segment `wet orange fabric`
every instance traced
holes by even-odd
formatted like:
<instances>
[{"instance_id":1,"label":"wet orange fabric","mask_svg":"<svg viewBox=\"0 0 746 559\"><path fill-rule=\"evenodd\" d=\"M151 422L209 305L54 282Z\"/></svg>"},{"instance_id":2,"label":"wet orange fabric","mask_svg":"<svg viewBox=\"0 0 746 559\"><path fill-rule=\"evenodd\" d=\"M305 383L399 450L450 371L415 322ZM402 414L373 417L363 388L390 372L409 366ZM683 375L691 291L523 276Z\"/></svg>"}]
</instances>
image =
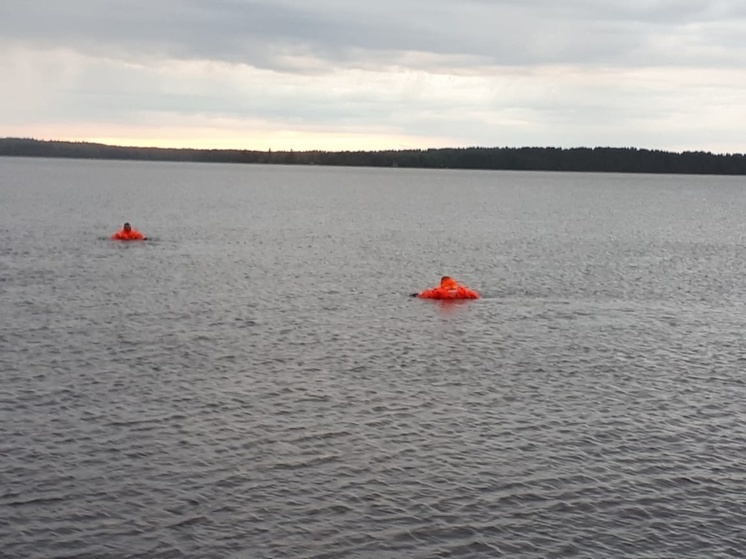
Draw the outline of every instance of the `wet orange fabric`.
<instances>
[{"instance_id":1,"label":"wet orange fabric","mask_svg":"<svg viewBox=\"0 0 746 559\"><path fill-rule=\"evenodd\" d=\"M425 290L417 294L417 297L431 299L478 299L479 295L477 292L459 284L449 276L442 278L440 286Z\"/></svg>"},{"instance_id":2,"label":"wet orange fabric","mask_svg":"<svg viewBox=\"0 0 746 559\"><path fill-rule=\"evenodd\" d=\"M144 240L144 235L135 229L131 229L128 231L122 229L110 237L113 240Z\"/></svg>"}]
</instances>

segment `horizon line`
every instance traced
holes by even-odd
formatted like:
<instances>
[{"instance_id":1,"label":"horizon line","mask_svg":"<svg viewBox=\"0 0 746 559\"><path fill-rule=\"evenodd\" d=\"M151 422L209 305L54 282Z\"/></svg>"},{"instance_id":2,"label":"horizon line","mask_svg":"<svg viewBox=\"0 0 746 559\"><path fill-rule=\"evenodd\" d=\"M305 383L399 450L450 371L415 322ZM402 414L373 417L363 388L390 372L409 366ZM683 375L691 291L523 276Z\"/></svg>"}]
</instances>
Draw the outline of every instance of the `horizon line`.
<instances>
[{"instance_id":1,"label":"horizon line","mask_svg":"<svg viewBox=\"0 0 746 559\"><path fill-rule=\"evenodd\" d=\"M0 138L0 140L31 141L43 143L53 143L84 144L114 148L133 149L192 151L215 152L227 152L236 151L266 153L311 153L315 152L330 153L369 153L456 150L478 149L493 150L500 149L504 150L545 149L566 151L575 150L588 150L605 149L632 150L676 154L686 154L701 153L719 156L745 156L746 153L738 152L717 152L701 150L674 150L629 146L581 146L565 147L533 145L515 146L486 146L480 145L413 148L394 148L367 150L336 150L316 149L296 150L292 149L273 150L270 146L266 150L242 148L169 147L163 146L108 143L86 140L42 139L31 137L8 136Z\"/></svg>"}]
</instances>

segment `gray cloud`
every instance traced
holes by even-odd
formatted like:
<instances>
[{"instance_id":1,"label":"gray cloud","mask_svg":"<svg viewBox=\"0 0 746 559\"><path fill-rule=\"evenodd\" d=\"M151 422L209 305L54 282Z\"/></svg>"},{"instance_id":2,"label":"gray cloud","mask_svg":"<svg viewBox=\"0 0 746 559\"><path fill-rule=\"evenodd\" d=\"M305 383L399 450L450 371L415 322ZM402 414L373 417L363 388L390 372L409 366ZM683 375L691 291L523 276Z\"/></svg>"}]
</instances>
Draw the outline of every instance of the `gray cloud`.
<instances>
[{"instance_id":1,"label":"gray cloud","mask_svg":"<svg viewBox=\"0 0 746 559\"><path fill-rule=\"evenodd\" d=\"M160 126L191 126L195 138L228 127L233 135L250 137L256 127L314 135L356 134L361 142L374 133L393 141L463 145L639 145L644 147L718 149L722 146L744 146L737 123L746 118L746 79L741 71L746 54L746 3L739 0L420 0L380 0L364 4L341 0L275 0L264 2L253 0L21 0L0 3L0 70L11 85L0 92L0 124L25 132L24 124L66 130L80 126L99 129L139 126L142 134L157 135Z\"/></svg>"},{"instance_id":2,"label":"gray cloud","mask_svg":"<svg viewBox=\"0 0 746 559\"><path fill-rule=\"evenodd\" d=\"M82 0L53 1L29 0L0 6L0 32L4 39L54 47L59 45L111 56L142 58L152 56L229 61L288 71L304 71L303 66L288 65L287 56L306 56L345 66L398 63L404 51L460 56L460 64L524 65L561 64L649 65L682 64L725 65L744 55L743 33L746 28L746 9L741 1L669 0L631 0L626 2L594 0L466 1L433 0L429 2L380 0L373 4L358 5L343 1L287 2L162 0L158 2Z\"/></svg>"}]
</instances>

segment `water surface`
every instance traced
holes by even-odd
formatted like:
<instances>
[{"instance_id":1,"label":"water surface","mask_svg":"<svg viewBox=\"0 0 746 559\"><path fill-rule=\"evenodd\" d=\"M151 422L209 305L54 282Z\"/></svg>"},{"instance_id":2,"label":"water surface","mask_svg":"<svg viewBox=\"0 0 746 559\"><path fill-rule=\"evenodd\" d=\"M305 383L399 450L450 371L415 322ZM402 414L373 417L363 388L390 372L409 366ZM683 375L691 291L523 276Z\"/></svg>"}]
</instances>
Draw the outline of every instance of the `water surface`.
<instances>
[{"instance_id":1,"label":"water surface","mask_svg":"<svg viewBox=\"0 0 746 559\"><path fill-rule=\"evenodd\" d=\"M743 178L148 163L1 158L0 169L0 543L4 558L431 557L741 557L746 546L744 372L746 183ZM482 300L447 305L406 296L435 283L447 273L484 294ZM154 239L146 243L114 243L107 239L126 220Z\"/></svg>"}]
</instances>

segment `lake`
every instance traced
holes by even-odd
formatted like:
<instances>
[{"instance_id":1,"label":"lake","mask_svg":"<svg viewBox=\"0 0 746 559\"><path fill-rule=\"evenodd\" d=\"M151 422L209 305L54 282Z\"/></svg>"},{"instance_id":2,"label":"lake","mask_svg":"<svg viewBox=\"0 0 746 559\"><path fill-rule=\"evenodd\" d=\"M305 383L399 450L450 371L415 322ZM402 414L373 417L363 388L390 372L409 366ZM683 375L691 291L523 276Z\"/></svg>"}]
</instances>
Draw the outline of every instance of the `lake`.
<instances>
[{"instance_id":1,"label":"lake","mask_svg":"<svg viewBox=\"0 0 746 559\"><path fill-rule=\"evenodd\" d=\"M157 558L710 557L741 557L746 546L746 342L746 177L729 177L345 168L0 158L0 548L5 558ZM409 294L436 284L445 273L483 294L477 301L446 304L410 298ZM152 239L143 243L116 243L107 238L127 220Z\"/></svg>"}]
</instances>

